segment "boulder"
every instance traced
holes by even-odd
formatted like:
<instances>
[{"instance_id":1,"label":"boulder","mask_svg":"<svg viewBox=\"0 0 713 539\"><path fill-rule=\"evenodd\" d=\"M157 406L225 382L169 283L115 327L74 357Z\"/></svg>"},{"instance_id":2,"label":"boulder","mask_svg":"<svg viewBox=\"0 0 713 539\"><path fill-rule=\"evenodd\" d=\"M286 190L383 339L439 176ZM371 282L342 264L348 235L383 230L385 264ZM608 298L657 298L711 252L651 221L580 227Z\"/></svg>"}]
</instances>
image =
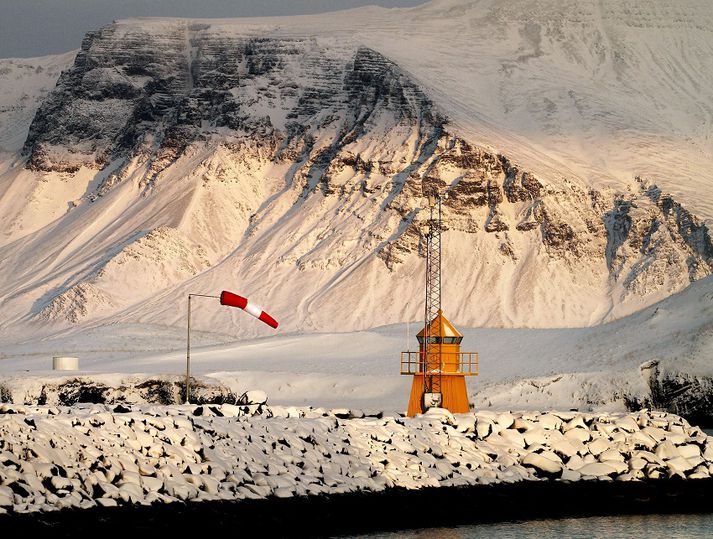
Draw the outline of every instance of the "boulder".
<instances>
[{"instance_id":1,"label":"boulder","mask_svg":"<svg viewBox=\"0 0 713 539\"><path fill-rule=\"evenodd\" d=\"M268 399L267 395L264 391L258 390L252 390L244 393L240 396L238 400L238 404L243 405L259 405L266 404Z\"/></svg>"},{"instance_id":2,"label":"boulder","mask_svg":"<svg viewBox=\"0 0 713 539\"><path fill-rule=\"evenodd\" d=\"M560 411L554 411L549 413L561 419L565 422L569 422L570 421L579 415L578 412L574 411L566 411L568 412Z\"/></svg>"},{"instance_id":3,"label":"boulder","mask_svg":"<svg viewBox=\"0 0 713 539\"><path fill-rule=\"evenodd\" d=\"M663 466L663 459L662 459L649 451L640 450L632 452L631 457L638 457L643 459L649 463L658 464Z\"/></svg>"},{"instance_id":4,"label":"boulder","mask_svg":"<svg viewBox=\"0 0 713 539\"><path fill-rule=\"evenodd\" d=\"M689 441L687 435L683 433L668 433L665 439L674 445L677 446L685 444Z\"/></svg>"},{"instance_id":5,"label":"boulder","mask_svg":"<svg viewBox=\"0 0 713 539\"><path fill-rule=\"evenodd\" d=\"M527 445L530 446L538 444L543 444L543 445L547 443L547 435L544 429L538 426L527 431L523 433L523 437Z\"/></svg>"},{"instance_id":6,"label":"boulder","mask_svg":"<svg viewBox=\"0 0 713 539\"><path fill-rule=\"evenodd\" d=\"M630 416L626 416L626 417L616 420L614 424L620 429L626 432L632 433L636 432L640 430L638 423L634 419L634 418Z\"/></svg>"},{"instance_id":7,"label":"boulder","mask_svg":"<svg viewBox=\"0 0 713 539\"><path fill-rule=\"evenodd\" d=\"M340 419L348 419L351 417L351 413L349 409L347 408L334 408L329 411L330 415L332 415Z\"/></svg>"},{"instance_id":8,"label":"boulder","mask_svg":"<svg viewBox=\"0 0 713 539\"><path fill-rule=\"evenodd\" d=\"M496 419L496 423L500 426L501 429L508 429L514 425L515 418L511 412L505 412L498 415Z\"/></svg>"},{"instance_id":9,"label":"boulder","mask_svg":"<svg viewBox=\"0 0 713 539\"><path fill-rule=\"evenodd\" d=\"M552 414L544 414L539 417L537 421L539 426L546 430L559 430L563 423L562 419Z\"/></svg>"},{"instance_id":10,"label":"boulder","mask_svg":"<svg viewBox=\"0 0 713 539\"><path fill-rule=\"evenodd\" d=\"M573 470L576 470L582 467L585 463L582 457L578 455L574 455L568 459L566 463L566 467Z\"/></svg>"},{"instance_id":11,"label":"boulder","mask_svg":"<svg viewBox=\"0 0 713 539\"><path fill-rule=\"evenodd\" d=\"M426 414L422 414L422 416L430 419L435 419L443 423L450 425L455 425L456 423L455 417L453 415L449 410L442 408L438 408L434 407L427 410Z\"/></svg>"},{"instance_id":12,"label":"boulder","mask_svg":"<svg viewBox=\"0 0 713 539\"><path fill-rule=\"evenodd\" d=\"M163 487L164 483L163 479L155 477L143 477L142 481L144 489L149 492L156 492L160 491Z\"/></svg>"},{"instance_id":13,"label":"boulder","mask_svg":"<svg viewBox=\"0 0 713 539\"><path fill-rule=\"evenodd\" d=\"M701 457L701 452L699 446L695 444L687 444L683 445L680 445L677 449L681 457L688 459L697 458Z\"/></svg>"},{"instance_id":14,"label":"boulder","mask_svg":"<svg viewBox=\"0 0 713 539\"><path fill-rule=\"evenodd\" d=\"M519 432L523 432L531 430L537 428L537 424L533 421L528 420L521 417L514 419L513 428L519 431Z\"/></svg>"},{"instance_id":15,"label":"boulder","mask_svg":"<svg viewBox=\"0 0 713 539\"><path fill-rule=\"evenodd\" d=\"M120 474L119 484L132 483L141 486L141 477L139 473L125 470Z\"/></svg>"},{"instance_id":16,"label":"boulder","mask_svg":"<svg viewBox=\"0 0 713 539\"><path fill-rule=\"evenodd\" d=\"M294 496L294 490L290 488L278 488L274 490L273 495L278 498L290 498Z\"/></svg>"},{"instance_id":17,"label":"boulder","mask_svg":"<svg viewBox=\"0 0 713 539\"><path fill-rule=\"evenodd\" d=\"M573 428L565 431L564 435L567 439L571 440L575 440L581 443L585 443L591 440L591 435L588 429L582 428Z\"/></svg>"},{"instance_id":18,"label":"boulder","mask_svg":"<svg viewBox=\"0 0 713 539\"><path fill-rule=\"evenodd\" d=\"M522 463L523 465L532 467L541 472L552 475L560 473L562 470L562 465L537 453L529 453L523 458Z\"/></svg>"},{"instance_id":19,"label":"boulder","mask_svg":"<svg viewBox=\"0 0 713 539\"><path fill-rule=\"evenodd\" d=\"M562 462L561 458L555 453L554 452L545 450L540 453L539 454L545 458L546 458L553 461L554 462L561 464Z\"/></svg>"},{"instance_id":20,"label":"boulder","mask_svg":"<svg viewBox=\"0 0 713 539\"><path fill-rule=\"evenodd\" d=\"M483 439L488 437L492 433L493 422L486 418L481 417L477 417L476 422L476 433L479 439Z\"/></svg>"},{"instance_id":21,"label":"boulder","mask_svg":"<svg viewBox=\"0 0 713 539\"><path fill-rule=\"evenodd\" d=\"M51 486L54 491L70 489L72 488L72 484L70 480L64 477L53 476L50 481Z\"/></svg>"},{"instance_id":22,"label":"boulder","mask_svg":"<svg viewBox=\"0 0 713 539\"><path fill-rule=\"evenodd\" d=\"M136 504L141 502L144 497L144 493L142 488L138 485L134 483L124 483L119 486L119 496L124 502Z\"/></svg>"},{"instance_id":23,"label":"boulder","mask_svg":"<svg viewBox=\"0 0 713 539\"><path fill-rule=\"evenodd\" d=\"M644 432L640 431L635 431L628 439L629 444L633 444L634 448L644 448L648 450L654 449L658 442L650 436Z\"/></svg>"},{"instance_id":24,"label":"boulder","mask_svg":"<svg viewBox=\"0 0 713 539\"><path fill-rule=\"evenodd\" d=\"M617 461L624 462L625 460L624 456L618 451L611 448L599 454L598 458L600 462Z\"/></svg>"},{"instance_id":25,"label":"boulder","mask_svg":"<svg viewBox=\"0 0 713 539\"><path fill-rule=\"evenodd\" d=\"M597 438L588 444L587 447L588 452L595 456L599 455L610 448L610 443L603 438Z\"/></svg>"},{"instance_id":26,"label":"boulder","mask_svg":"<svg viewBox=\"0 0 713 539\"><path fill-rule=\"evenodd\" d=\"M468 433L475 432L475 427L476 419L475 414L471 413L460 413L454 415L456 422L455 426L457 431L463 433Z\"/></svg>"},{"instance_id":27,"label":"boulder","mask_svg":"<svg viewBox=\"0 0 713 539\"><path fill-rule=\"evenodd\" d=\"M630 472L632 470L643 470L646 466L648 464L647 461L642 458L638 457L635 457L630 459L628 463Z\"/></svg>"},{"instance_id":28,"label":"boulder","mask_svg":"<svg viewBox=\"0 0 713 539\"><path fill-rule=\"evenodd\" d=\"M650 464L644 471L647 478L656 480L661 478L664 477L663 472L659 467L655 467L649 468Z\"/></svg>"},{"instance_id":29,"label":"boulder","mask_svg":"<svg viewBox=\"0 0 713 539\"><path fill-rule=\"evenodd\" d=\"M560 456L563 457L572 457L578 453L578 448L576 447L565 438L562 438L561 440L551 443L552 450Z\"/></svg>"},{"instance_id":30,"label":"boulder","mask_svg":"<svg viewBox=\"0 0 713 539\"><path fill-rule=\"evenodd\" d=\"M577 415L570 420L563 424L562 429L563 432L569 432L570 430L577 429L588 431L588 429L583 416ZM585 439L581 441L586 441Z\"/></svg>"},{"instance_id":31,"label":"boulder","mask_svg":"<svg viewBox=\"0 0 713 539\"><path fill-rule=\"evenodd\" d=\"M662 429L658 427L652 426L647 426L642 429L642 432L654 439L657 443L663 441L666 437L666 432Z\"/></svg>"},{"instance_id":32,"label":"boulder","mask_svg":"<svg viewBox=\"0 0 713 539\"><path fill-rule=\"evenodd\" d=\"M706 441L705 449L703 452L703 458L708 461L713 461L713 438L709 437L707 443Z\"/></svg>"},{"instance_id":33,"label":"boulder","mask_svg":"<svg viewBox=\"0 0 713 539\"><path fill-rule=\"evenodd\" d=\"M500 436L510 444L520 448L524 449L526 444L523 434L514 429L505 429L500 432Z\"/></svg>"},{"instance_id":34,"label":"boulder","mask_svg":"<svg viewBox=\"0 0 713 539\"><path fill-rule=\"evenodd\" d=\"M680 457L680 453L678 449L674 444L667 440L663 440L656 448L655 452L656 456L664 460L667 460Z\"/></svg>"},{"instance_id":35,"label":"boulder","mask_svg":"<svg viewBox=\"0 0 713 539\"><path fill-rule=\"evenodd\" d=\"M666 461L666 465L672 472L679 473L684 473L688 471L693 469L695 467L688 460L682 457L676 457Z\"/></svg>"},{"instance_id":36,"label":"boulder","mask_svg":"<svg viewBox=\"0 0 713 539\"><path fill-rule=\"evenodd\" d=\"M562 472L560 479L563 481L579 481L581 478L581 473L577 471L571 469L565 468Z\"/></svg>"},{"instance_id":37,"label":"boulder","mask_svg":"<svg viewBox=\"0 0 713 539\"><path fill-rule=\"evenodd\" d=\"M9 487L5 486L0 486L0 507L11 507L14 502L13 492Z\"/></svg>"},{"instance_id":38,"label":"boulder","mask_svg":"<svg viewBox=\"0 0 713 539\"><path fill-rule=\"evenodd\" d=\"M582 476L588 476L601 477L610 476L617 473L616 469L607 463L595 462L594 463L586 464L577 470Z\"/></svg>"},{"instance_id":39,"label":"boulder","mask_svg":"<svg viewBox=\"0 0 713 539\"><path fill-rule=\"evenodd\" d=\"M613 460L608 460L603 463L615 469L616 473L620 474L629 472L629 467L627 463L623 461Z\"/></svg>"}]
</instances>

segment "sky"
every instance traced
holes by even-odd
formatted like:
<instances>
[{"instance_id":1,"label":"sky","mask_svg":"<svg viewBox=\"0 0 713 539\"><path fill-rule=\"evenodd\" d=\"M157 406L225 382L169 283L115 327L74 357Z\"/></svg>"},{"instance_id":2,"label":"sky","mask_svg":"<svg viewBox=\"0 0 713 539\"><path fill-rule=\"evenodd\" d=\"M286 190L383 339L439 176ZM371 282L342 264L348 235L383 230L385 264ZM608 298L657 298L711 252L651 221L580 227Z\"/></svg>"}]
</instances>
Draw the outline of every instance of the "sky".
<instances>
[{"instance_id":1,"label":"sky","mask_svg":"<svg viewBox=\"0 0 713 539\"><path fill-rule=\"evenodd\" d=\"M309 14L350 8L373 4L389 7L402 7L420 4L425 0L0 0L0 58L21 57L33 57L61 53L79 48L83 37L87 31L97 29L117 18L155 16L200 18L251 17L280 15Z\"/></svg>"}]
</instances>

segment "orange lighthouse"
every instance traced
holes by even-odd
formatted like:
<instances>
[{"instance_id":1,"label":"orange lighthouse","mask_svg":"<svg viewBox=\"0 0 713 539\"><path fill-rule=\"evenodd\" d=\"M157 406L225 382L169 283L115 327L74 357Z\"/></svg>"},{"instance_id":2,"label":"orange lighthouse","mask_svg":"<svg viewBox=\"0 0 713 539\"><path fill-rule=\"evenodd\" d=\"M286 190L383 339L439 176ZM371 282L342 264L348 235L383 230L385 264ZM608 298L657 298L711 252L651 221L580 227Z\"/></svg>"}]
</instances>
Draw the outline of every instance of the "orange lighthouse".
<instances>
[{"instance_id":1,"label":"orange lighthouse","mask_svg":"<svg viewBox=\"0 0 713 539\"><path fill-rule=\"evenodd\" d=\"M432 320L428 328L424 327L417 335L419 346L419 352L402 352L402 374L414 374L407 413L410 417L423 412L429 407L438 406L447 409L453 413L464 413L470 410L465 377L478 374L478 352L460 352L460 345L463 337L439 310L436 317ZM429 388L426 378L431 378ZM431 348L431 353L427 354L428 348Z\"/></svg>"},{"instance_id":2,"label":"orange lighthouse","mask_svg":"<svg viewBox=\"0 0 713 539\"><path fill-rule=\"evenodd\" d=\"M418 352L401 352L401 375L413 375L413 379L407 413L410 417L426 411L432 407L446 408L453 413L469 412L470 407L467 392L465 377L478 374L478 352L461 352L460 347L463 337L445 317L441 309L441 232L442 228L441 215L441 199L438 195L429 197L430 207L430 217L424 233L426 241L426 282L425 321L423 329L416 335L420 346Z\"/></svg>"}]
</instances>

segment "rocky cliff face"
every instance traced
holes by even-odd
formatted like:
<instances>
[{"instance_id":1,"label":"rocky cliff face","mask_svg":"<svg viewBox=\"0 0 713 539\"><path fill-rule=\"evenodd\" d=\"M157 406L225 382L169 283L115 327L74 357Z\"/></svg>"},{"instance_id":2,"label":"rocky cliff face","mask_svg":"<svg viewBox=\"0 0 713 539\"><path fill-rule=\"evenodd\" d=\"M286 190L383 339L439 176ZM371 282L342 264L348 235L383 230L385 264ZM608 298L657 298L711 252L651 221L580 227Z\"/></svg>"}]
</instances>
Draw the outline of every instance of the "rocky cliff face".
<instances>
[{"instance_id":1,"label":"rocky cliff face","mask_svg":"<svg viewBox=\"0 0 713 539\"><path fill-rule=\"evenodd\" d=\"M443 208L447 231L446 260L452 291L445 296L460 323L503 325L585 325L621 315L675 292L713 269L713 247L707 226L680 203L641 177L626 190L592 189L575 177L541 177L462 134L413 78L378 51L350 40L235 31L190 21L119 22L87 35L71 69L65 71L33 119L23 150L34 196L53 185L76 186L76 198L58 199L49 219L31 207L8 217L7 260L17 260L40 246L56 258L40 271L20 274L6 286L23 289L32 302L18 300L15 320L72 323L121 314L142 317L153 316L175 324L176 310L165 306L165 297L179 298L188 279L198 288L236 280L283 310L288 327L306 329L360 328L418 317L417 299L403 312L404 297L419 289L422 246L423 192L435 188L450 195ZM79 242L69 251L57 236L61 223L69 223L62 234ZM295 293L302 297L296 310L288 307ZM293 290L286 292L277 282L292 282ZM38 254L29 254L28 264L39 263ZM8 274L10 261L0 269Z\"/></svg>"},{"instance_id":2,"label":"rocky cliff face","mask_svg":"<svg viewBox=\"0 0 713 539\"><path fill-rule=\"evenodd\" d=\"M645 407L670 410L687 417L696 424L708 428L713 427L713 377L696 375L686 371L669 368L660 365L660 361L653 360L641 365L641 372L651 392L648 397L631 403L631 408L638 408Z\"/></svg>"}]
</instances>

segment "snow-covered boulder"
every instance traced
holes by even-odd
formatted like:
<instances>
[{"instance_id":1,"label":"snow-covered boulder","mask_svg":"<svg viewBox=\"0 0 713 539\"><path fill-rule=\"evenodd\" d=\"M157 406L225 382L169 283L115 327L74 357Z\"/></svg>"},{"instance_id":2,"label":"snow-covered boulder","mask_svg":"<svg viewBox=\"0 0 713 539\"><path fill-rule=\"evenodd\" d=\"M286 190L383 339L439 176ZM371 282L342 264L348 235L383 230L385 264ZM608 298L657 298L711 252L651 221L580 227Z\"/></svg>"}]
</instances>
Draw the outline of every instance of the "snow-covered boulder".
<instances>
[{"instance_id":1,"label":"snow-covered boulder","mask_svg":"<svg viewBox=\"0 0 713 539\"><path fill-rule=\"evenodd\" d=\"M607 463L594 462L592 463L586 464L577 470L582 476L592 476L596 477L611 476L617 473L616 469Z\"/></svg>"},{"instance_id":2,"label":"snow-covered boulder","mask_svg":"<svg viewBox=\"0 0 713 539\"><path fill-rule=\"evenodd\" d=\"M556 474L562 471L562 465L559 463L540 454L534 453L529 453L523 458L522 463L527 466L531 466L537 470L546 474Z\"/></svg>"},{"instance_id":3,"label":"snow-covered boulder","mask_svg":"<svg viewBox=\"0 0 713 539\"><path fill-rule=\"evenodd\" d=\"M258 390L252 390L244 393L238 400L239 404L244 405L259 405L266 404L268 399L267 395L264 391Z\"/></svg>"}]
</instances>

